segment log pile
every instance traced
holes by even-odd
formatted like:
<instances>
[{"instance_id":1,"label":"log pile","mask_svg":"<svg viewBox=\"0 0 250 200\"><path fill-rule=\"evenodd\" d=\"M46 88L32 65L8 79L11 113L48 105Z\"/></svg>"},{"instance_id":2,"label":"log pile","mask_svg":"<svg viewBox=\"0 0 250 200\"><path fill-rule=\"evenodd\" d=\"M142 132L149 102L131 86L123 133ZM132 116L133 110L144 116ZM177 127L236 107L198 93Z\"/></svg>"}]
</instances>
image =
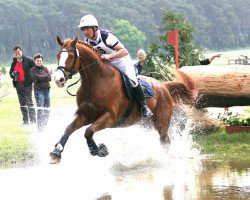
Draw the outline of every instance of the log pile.
<instances>
[{"instance_id":1,"label":"log pile","mask_svg":"<svg viewBox=\"0 0 250 200\"><path fill-rule=\"evenodd\" d=\"M195 107L199 108L210 107L221 107L242 106L246 106L250 105L250 65L237 65L217 66L204 65L200 66L183 66L180 70L186 73L193 78L196 83L197 87L199 91L199 97L195 103Z\"/></svg>"}]
</instances>

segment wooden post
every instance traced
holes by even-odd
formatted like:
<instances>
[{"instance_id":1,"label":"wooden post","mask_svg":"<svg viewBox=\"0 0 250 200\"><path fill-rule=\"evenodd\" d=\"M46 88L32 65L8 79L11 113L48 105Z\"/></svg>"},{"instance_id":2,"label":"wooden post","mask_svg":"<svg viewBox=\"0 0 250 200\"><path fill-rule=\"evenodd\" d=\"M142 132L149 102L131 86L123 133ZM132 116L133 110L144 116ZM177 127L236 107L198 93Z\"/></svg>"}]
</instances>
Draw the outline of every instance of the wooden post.
<instances>
[{"instance_id":1,"label":"wooden post","mask_svg":"<svg viewBox=\"0 0 250 200\"><path fill-rule=\"evenodd\" d=\"M179 54L178 51L178 31L170 31L168 32L167 33L167 41L168 45L173 45L175 49L175 57L176 69L179 69L178 54Z\"/></svg>"}]
</instances>

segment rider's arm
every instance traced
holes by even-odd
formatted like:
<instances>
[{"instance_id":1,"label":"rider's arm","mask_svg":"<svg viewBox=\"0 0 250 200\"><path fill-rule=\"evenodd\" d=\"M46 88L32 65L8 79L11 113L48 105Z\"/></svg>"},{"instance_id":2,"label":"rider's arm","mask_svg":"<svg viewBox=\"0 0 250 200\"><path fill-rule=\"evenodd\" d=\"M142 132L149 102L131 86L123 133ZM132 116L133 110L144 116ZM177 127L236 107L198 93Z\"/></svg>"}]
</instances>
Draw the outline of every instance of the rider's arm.
<instances>
[{"instance_id":1,"label":"rider's arm","mask_svg":"<svg viewBox=\"0 0 250 200\"><path fill-rule=\"evenodd\" d=\"M128 50L124 47L124 45L120 42L119 41L113 34L109 33L108 37L106 41L108 46L112 47L112 49L116 51L117 52L115 52L111 54L103 54L102 57L104 59L109 59L120 58L125 56L129 54Z\"/></svg>"},{"instance_id":2,"label":"rider's arm","mask_svg":"<svg viewBox=\"0 0 250 200\"><path fill-rule=\"evenodd\" d=\"M120 58L125 56L128 55L128 52L126 48L120 43L119 43L114 47L113 48L115 51L116 49L116 52L111 54L103 54L105 55L105 59L109 59Z\"/></svg>"}]
</instances>

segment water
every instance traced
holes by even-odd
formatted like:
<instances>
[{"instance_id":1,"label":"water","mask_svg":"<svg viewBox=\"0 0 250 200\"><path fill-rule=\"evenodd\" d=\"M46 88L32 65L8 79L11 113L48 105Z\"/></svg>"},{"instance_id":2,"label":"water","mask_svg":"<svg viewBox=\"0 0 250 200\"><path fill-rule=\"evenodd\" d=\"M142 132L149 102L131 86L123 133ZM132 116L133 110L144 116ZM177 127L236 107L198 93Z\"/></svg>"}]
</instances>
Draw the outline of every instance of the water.
<instances>
[{"instance_id":1,"label":"water","mask_svg":"<svg viewBox=\"0 0 250 200\"><path fill-rule=\"evenodd\" d=\"M250 195L250 165L245 166L232 164L222 164L218 162L206 161L200 153L198 149L194 148L192 138L186 130L180 133L177 123L180 119L180 115L174 117L172 122L171 131L171 145L164 147L160 145L158 133L154 130L145 129L139 125L126 128L107 129L98 133L94 137L97 143L105 143L109 150L109 154L106 158L94 157L89 154L84 135L85 127L72 134L68 142L62 155L62 162L58 165L49 165L49 153L62 134L66 126L72 119L74 109L64 108L60 110L59 108L51 112L51 119L46 131L39 133L35 130L31 137L37 152L37 159L33 166L22 168L0 170L0 200L17 200L72 199L76 200L80 199L89 200L97 199L128 200L172 199L176 200L211 199L228 199L233 200L244 199L249 199Z\"/></svg>"}]
</instances>

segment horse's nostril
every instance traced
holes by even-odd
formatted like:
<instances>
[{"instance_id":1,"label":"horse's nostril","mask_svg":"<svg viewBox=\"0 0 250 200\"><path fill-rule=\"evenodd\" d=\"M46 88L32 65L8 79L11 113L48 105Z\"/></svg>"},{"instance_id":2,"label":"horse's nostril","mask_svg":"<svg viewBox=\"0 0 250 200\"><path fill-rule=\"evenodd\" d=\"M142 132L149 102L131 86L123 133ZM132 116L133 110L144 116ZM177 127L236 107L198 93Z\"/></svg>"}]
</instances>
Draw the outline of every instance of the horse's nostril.
<instances>
[{"instance_id":1,"label":"horse's nostril","mask_svg":"<svg viewBox=\"0 0 250 200\"><path fill-rule=\"evenodd\" d=\"M61 83L64 82L64 78L60 78L59 82Z\"/></svg>"}]
</instances>

